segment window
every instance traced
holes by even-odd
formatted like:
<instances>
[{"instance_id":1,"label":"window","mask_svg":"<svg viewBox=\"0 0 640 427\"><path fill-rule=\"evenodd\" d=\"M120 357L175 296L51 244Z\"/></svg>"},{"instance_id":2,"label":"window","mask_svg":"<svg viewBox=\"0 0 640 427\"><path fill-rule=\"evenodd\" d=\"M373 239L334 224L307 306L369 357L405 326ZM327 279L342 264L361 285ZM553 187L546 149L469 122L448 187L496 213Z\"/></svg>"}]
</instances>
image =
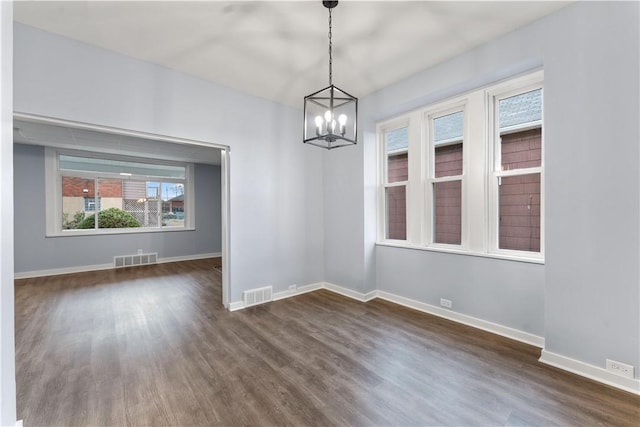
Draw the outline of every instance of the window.
<instances>
[{"instance_id":1,"label":"window","mask_svg":"<svg viewBox=\"0 0 640 427\"><path fill-rule=\"evenodd\" d=\"M543 76L540 71L419 109L378 124L380 190L378 200L379 211L378 244L469 254L534 262L544 262L544 231Z\"/></svg>"},{"instance_id":2,"label":"window","mask_svg":"<svg viewBox=\"0 0 640 427\"><path fill-rule=\"evenodd\" d=\"M84 200L84 211L87 212L94 212L96 209L96 198L94 197L85 197ZM98 211L100 210L101 202L101 198L97 198L97 207ZM63 194L64 192L64 182L63 184ZM62 179L66 178L68 177L62 177L64 178Z\"/></svg>"},{"instance_id":3,"label":"window","mask_svg":"<svg viewBox=\"0 0 640 427\"><path fill-rule=\"evenodd\" d=\"M430 199L433 218L431 222L432 226L432 237L429 241L436 244L443 244L462 245L462 190L463 168L463 142L464 114L462 110L430 118L431 139L430 139L431 171L430 175L431 193Z\"/></svg>"},{"instance_id":4,"label":"window","mask_svg":"<svg viewBox=\"0 0 640 427\"><path fill-rule=\"evenodd\" d=\"M406 240L407 236L407 192L408 170L408 126L398 128L389 130L384 132L384 154L385 158L384 177L384 193L386 210L385 213L385 238L391 240Z\"/></svg>"},{"instance_id":5,"label":"window","mask_svg":"<svg viewBox=\"0 0 640 427\"><path fill-rule=\"evenodd\" d=\"M494 251L521 251L535 253L541 253L541 189L542 167L542 87L536 87L531 90L518 90L492 96L495 111L494 136L494 164L492 182L494 197L494 224L497 234L494 244Z\"/></svg>"},{"instance_id":6,"label":"window","mask_svg":"<svg viewBox=\"0 0 640 427\"><path fill-rule=\"evenodd\" d=\"M46 159L47 187L47 235L64 235L178 230L193 227L193 201L191 196L193 165L103 155L96 153L67 152L47 149Z\"/></svg>"}]
</instances>

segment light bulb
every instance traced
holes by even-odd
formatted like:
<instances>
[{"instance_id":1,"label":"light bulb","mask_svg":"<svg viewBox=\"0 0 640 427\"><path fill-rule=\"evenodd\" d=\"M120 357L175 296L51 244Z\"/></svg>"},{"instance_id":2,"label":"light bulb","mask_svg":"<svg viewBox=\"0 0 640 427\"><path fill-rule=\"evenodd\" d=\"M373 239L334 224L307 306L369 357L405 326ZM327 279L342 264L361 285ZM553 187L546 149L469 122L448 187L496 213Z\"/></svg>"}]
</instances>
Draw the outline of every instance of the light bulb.
<instances>
[{"instance_id":1,"label":"light bulb","mask_svg":"<svg viewBox=\"0 0 640 427\"><path fill-rule=\"evenodd\" d=\"M316 116L315 119L315 123L317 127L321 127L323 123L323 118L320 116Z\"/></svg>"},{"instance_id":2,"label":"light bulb","mask_svg":"<svg viewBox=\"0 0 640 427\"><path fill-rule=\"evenodd\" d=\"M331 122L331 126L332 132L330 133L335 133L336 122L337 121L333 120Z\"/></svg>"},{"instance_id":3,"label":"light bulb","mask_svg":"<svg viewBox=\"0 0 640 427\"><path fill-rule=\"evenodd\" d=\"M346 127L347 117L345 114L341 114L338 118L340 125L340 133L344 138L344 136L346 132Z\"/></svg>"},{"instance_id":4,"label":"light bulb","mask_svg":"<svg viewBox=\"0 0 640 427\"><path fill-rule=\"evenodd\" d=\"M332 119L332 112L329 110L327 110L324 115L324 117L327 123L329 123Z\"/></svg>"}]
</instances>

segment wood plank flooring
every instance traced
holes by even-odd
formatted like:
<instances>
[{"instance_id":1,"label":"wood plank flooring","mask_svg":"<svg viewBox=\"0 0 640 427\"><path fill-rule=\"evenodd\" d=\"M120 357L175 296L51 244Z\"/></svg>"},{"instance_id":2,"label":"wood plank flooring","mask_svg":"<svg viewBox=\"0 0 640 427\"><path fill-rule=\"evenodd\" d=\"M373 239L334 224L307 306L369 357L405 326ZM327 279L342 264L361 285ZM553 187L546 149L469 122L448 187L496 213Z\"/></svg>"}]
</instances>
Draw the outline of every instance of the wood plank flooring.
<instances>
[{"instance_id":1,"label":"wood plank flooring","mask_svg":"<svg viewBox=\"0 0 640 427\"><path fill-rule=\"evenodd\" d=\"M364 304L323 290L231 313L221 307L221 272L213 268L214 260L201 260L16 281L16 346L18 415L26 426L70 426L181 425L190 426L283 425L356 426L435 425L507 425L640 426L640 397L538 363L539 349L379 300Z\"/></svg>"}]
</instances>

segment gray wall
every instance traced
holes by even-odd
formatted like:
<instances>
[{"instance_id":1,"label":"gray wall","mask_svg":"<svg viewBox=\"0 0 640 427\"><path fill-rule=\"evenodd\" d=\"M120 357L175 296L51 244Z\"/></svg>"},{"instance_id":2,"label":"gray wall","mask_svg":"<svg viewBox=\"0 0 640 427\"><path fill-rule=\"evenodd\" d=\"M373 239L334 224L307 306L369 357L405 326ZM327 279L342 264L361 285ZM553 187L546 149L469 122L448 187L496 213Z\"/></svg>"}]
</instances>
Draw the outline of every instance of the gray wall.
<instances>
[{"instance_id":1,"label":"gray wall","mask_svg":"<svg viewBox=\"0 0 640 427\"><path fill-rule=\"evenodd\" d=\"M90 236L56 237L45 237L45 202L44 147L19 144L14 144L14 187L15 235L14 252L16 273L71 267L78 267L112 263L114 255L135 254L139 248L146 252L157 252L160 258L216 253L221 252L221 209L220 166L196 164L194 169L195 211L196 231L190 231Z\"/></svg>"},{"instance_id":2,"label":"gray wall","mask_svg":"<svg viewBox=\"0 0 640 427\"><path fill-rule=\"evenodd\" d=\"M322 152L300 142L300 111L171 70L16 23L14 30L14 107L15 111L227 145L231 147L230 186L230 301L240 301L243 290L272 284L275 292L286 290L292 284L302 285L323 281L324 275ZM287 89L287 82L282 81L282 91Z\"/></svg>"},{"instance_id":3,"label":"gray wall","mask_svg":"<svg viewBox=\"0 0 640 427\"><path fill-rule=\"evenodd\" d=\"M376 288L438 306L440 296L453 300L455 311L545 337L546 350L600 367L610 358L635 365L637 379L640 366L640 209L638 77L639 73L639 4L635 2L580 2L505 36L395 84L361 100L362 144L325 157L325 222L326 280L359 291ZM546 264L541 265L388 247L375 246L375 122L539 67L545 70Z\"/></svg>"}]
</instances>

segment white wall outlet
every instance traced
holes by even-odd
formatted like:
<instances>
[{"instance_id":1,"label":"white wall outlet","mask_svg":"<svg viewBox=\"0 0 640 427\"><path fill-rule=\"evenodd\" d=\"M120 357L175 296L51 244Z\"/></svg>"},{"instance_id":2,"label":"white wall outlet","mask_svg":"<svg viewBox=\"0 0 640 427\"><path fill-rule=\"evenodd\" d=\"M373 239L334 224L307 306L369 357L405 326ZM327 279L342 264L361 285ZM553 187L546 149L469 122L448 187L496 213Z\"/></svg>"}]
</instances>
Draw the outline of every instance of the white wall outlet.
<instances>
[{"instance_id":1,"label":"white wall outlet","mask_svg":"<svg viewBox=\"0 0 640 427\"><path fill-rule=\"evenodd\" d=\"M612 360L606 358L606 370L622 376L630 378L634 378L634 366Z\"/></svg>"},{"instance_id":2,"label":"white wall outlet","mask_svg":"<svg viewBox=\"0 0 640 427\"><path fill-rule=\"evenodd\" d=\"M295 285L290 285L288 288L289 291L296 291L297 289L297 285L293 284Z\"/></svg>"},{"instance_id":3,"label":"white wall outlet","mask_svg":"<svg viewBox=\"0 0 640 427\"><path fill-rule=\"evenodd\" d=\"M452 308L452 302L453 301L442 298L440 300L440 305L447 308Z\"/></svg>"},{"instance_id":4,"label":"white wall outlet","mask_svg":"<svg viewBox=\"0 0 640 427\"><path fill-rule=\"evenodd\" d=\"M138 249L137 252L137 254L143 254L143 249Z\"/></svg>"}]
</instances>

